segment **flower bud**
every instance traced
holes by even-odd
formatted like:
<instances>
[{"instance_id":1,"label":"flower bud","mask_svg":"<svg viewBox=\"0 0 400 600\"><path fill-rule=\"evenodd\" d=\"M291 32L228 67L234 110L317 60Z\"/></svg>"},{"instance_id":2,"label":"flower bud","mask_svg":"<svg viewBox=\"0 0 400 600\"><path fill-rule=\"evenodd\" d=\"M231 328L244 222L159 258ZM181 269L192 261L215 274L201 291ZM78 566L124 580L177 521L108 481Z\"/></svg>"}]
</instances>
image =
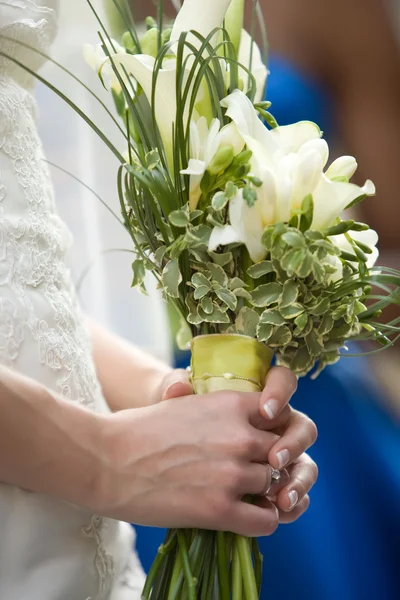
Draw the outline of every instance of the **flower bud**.
<instances>
[{"instance_id":1,"label":"flower bud","mask_svg":"<svg viewBox=\"0 0 400 600\"><path fill-rule=\"evenodd\" d=\"M234 158L234 151L232 146L226 146L219 149L210 163L207 170L211 175L216 175L226 170L231 164Z\"/></svg>"}]
</instances>

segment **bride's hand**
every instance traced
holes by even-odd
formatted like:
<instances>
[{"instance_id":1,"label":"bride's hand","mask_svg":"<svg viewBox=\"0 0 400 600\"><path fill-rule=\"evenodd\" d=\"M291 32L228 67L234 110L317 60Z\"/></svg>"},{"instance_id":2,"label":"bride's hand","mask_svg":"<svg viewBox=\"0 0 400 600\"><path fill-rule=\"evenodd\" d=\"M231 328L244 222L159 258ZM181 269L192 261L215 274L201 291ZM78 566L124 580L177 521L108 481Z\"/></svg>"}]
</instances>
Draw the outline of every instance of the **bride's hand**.
<instances>
[{"instance_id":1,"label":"bride's hand","mask_svg":"<svg viewBox=\"0 0 400 600\"><path fill-rule=\"evenodd\" d=\"M318 474L318 467L305 451L317 440L317 429L313 421L303 414L289 406L291 395L285 395L282 385L283 380L290 381L289 385L293 385L294 378L292 373L281 367L274 367L269 373L266 380L266 385L260 400L260 424L263 420L263 427L279 435L279 439L271 449L268 455L268 463L275 469L284 469L280 485L272 486L266 497L259 497L256 503L269 508L271 499L279 510L280 523L290 523L298 519L308 508L310 503L309 492L317 480ZM192 388L187 371L179 369L168 374L162 382L159 395L160 399L172 399L192 393ZM297 386L293 386L293 393Z\"/></svg>"}]
</instances>

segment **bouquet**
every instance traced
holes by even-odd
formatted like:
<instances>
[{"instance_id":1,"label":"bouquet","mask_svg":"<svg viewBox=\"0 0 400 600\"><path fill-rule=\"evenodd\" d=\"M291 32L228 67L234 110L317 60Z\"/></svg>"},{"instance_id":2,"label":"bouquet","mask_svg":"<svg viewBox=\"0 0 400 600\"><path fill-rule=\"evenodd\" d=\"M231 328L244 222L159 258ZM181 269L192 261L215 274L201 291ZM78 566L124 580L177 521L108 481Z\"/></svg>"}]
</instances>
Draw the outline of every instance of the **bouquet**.
<instances>
[{"instance_id":1,"label":"bouquet","mask_svg":"<svg viewBox=\"0 0 400 600\"><path fill-rule=\"evenodd\" d=\"M358 167L355 159L345 155L329 164L329 149L317 124L308 121L279 127L265 98L266 61L255 41L257 22L265 40L265 31L258 3L254 0L251 34L243 29L244 0L185 0L173 24L165 23L163 0L157 1L157 19L147 18L145 31L140 34L126 3L113 1L126 30L119 42L111 38L91 2L87 0L100 24L98 47L84 46L85 57L113 97L120 122L111 116L124 137L126 147L116 148L89 117L41 76L36 76L72 105L99 135L121 162L117 176L117 187L124 224L131 237L136 254L133 264L133 285L144 289L145 271L152 271L166 300L174 305L181 319L178 345L192 350L191 377L196 394L219 390L260 391L273 356L300 376L312 371L315 378L322 369L339 360L351 340L376 341L383 347L393 345L399 334L399 319L386 322L379 317L389 304L400 304L400 273L386 267L376 267L378 235L368 225L343 216L343 212L376 192L371 180L361 187L349 182ZM259 599L261 584L261 558L256 541L229 533L193 530L170 530L149 572L142 598L156 600Z\"/></svg>"}]
</instances>

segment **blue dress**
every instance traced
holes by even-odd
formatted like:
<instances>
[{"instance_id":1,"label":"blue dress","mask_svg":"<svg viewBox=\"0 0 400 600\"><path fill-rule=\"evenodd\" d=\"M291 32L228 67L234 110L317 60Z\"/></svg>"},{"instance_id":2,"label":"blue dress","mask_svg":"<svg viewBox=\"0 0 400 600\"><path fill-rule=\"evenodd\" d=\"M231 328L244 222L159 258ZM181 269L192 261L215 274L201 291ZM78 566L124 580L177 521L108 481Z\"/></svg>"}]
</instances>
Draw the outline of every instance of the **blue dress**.
<instances>
[{"instance_id":1,"label":"blue dress","mask_svg":"<svg viewBox=\"0 0 400 600\"><path fill-rule=\"evenodd\" d=\"M374 381L369 378L367 362L361 358L343 358L340 363L324 371L315 382L307 378L301 380L293 405L308 415L318 424L319 438L310 453L321 469L319 480L311 494L311 506L306 515L290 526L281 526L272 537L260 539L261 550L264 556L263 591L261 600L400 600L400 431L384 408ZM296 70L291 64L279 57L272 56L269 63L270 73L267 96L272 103L271 110L280 125L288 124L304 119L313 120L321 126L328 140L334 128L329 95L314 81ZM165 530L138 528L138 549L145 568L149 569L158 545L163 541ZM176 356L180 366L184 366L187 356L181 354Z\"/></svg>"}]
</instances>

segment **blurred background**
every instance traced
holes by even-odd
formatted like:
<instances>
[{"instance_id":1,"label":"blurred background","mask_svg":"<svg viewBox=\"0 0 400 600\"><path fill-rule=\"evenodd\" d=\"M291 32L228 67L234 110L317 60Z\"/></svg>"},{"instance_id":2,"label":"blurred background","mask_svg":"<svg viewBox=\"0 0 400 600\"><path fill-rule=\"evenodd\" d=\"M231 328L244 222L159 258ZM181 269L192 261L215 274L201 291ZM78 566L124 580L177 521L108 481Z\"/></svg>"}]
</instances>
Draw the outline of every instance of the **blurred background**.
<instances>
[{"instance_id":1,"label":"blurred background","mask_svg":"<svg viewBox=\"0 0 400 600\"><path fill-rule=\"evenodd\" d=\"M302 380L293 404L316 421L321 436L310 452L320 467L320 478L311 495L311 508L297 524L280 528L273 537L260 540L264 561L263 599L298 600L400 600L400 371L399 352L396 348L384 353L344 359L324 372L316 381ZM269 50L269 71L266 98L272 102L271 110L281 126L303 119L318 122L330 146L333 160L338 154L352 154L359 159L359 180L372 179L378 188L377 197L367 200L357 218L367 220L380 234L381 262L400 269L400 203L398 178L400 162L400 0L260 0L268 30ZM148 297L130 288L132 255L130 239L117 219L119 215L114 157L83 121L48 89L40 85L37 89L40 130L48 159L88 185L115 213L114 217L86 187L58 168L51 167L58 208L75 237L70 254L70 264L84 309L116 332L159 357L178 366L187 366L188 354L177 351L173 342L174 324L150 278L147 283ZM85 0L60 0L60 31L51 55L80 78L113 109L112 103L95 75L82 59L82 43L97 43L97 24ZM46 65L41 73L77 103L124 152L123 139L116 134L114 125L92 96L51 63ZM166 532L140 527L138 531L139 552L147 570ZM111 0L97 0L95 5L117 37L122 33ZM153 3L148 0L131 0L137 23L156 13ZM165 2L169 17L174 15L174 6ZM247 24L250 18L252 1L247 2Z\"/></svg>"}]
</instances>

